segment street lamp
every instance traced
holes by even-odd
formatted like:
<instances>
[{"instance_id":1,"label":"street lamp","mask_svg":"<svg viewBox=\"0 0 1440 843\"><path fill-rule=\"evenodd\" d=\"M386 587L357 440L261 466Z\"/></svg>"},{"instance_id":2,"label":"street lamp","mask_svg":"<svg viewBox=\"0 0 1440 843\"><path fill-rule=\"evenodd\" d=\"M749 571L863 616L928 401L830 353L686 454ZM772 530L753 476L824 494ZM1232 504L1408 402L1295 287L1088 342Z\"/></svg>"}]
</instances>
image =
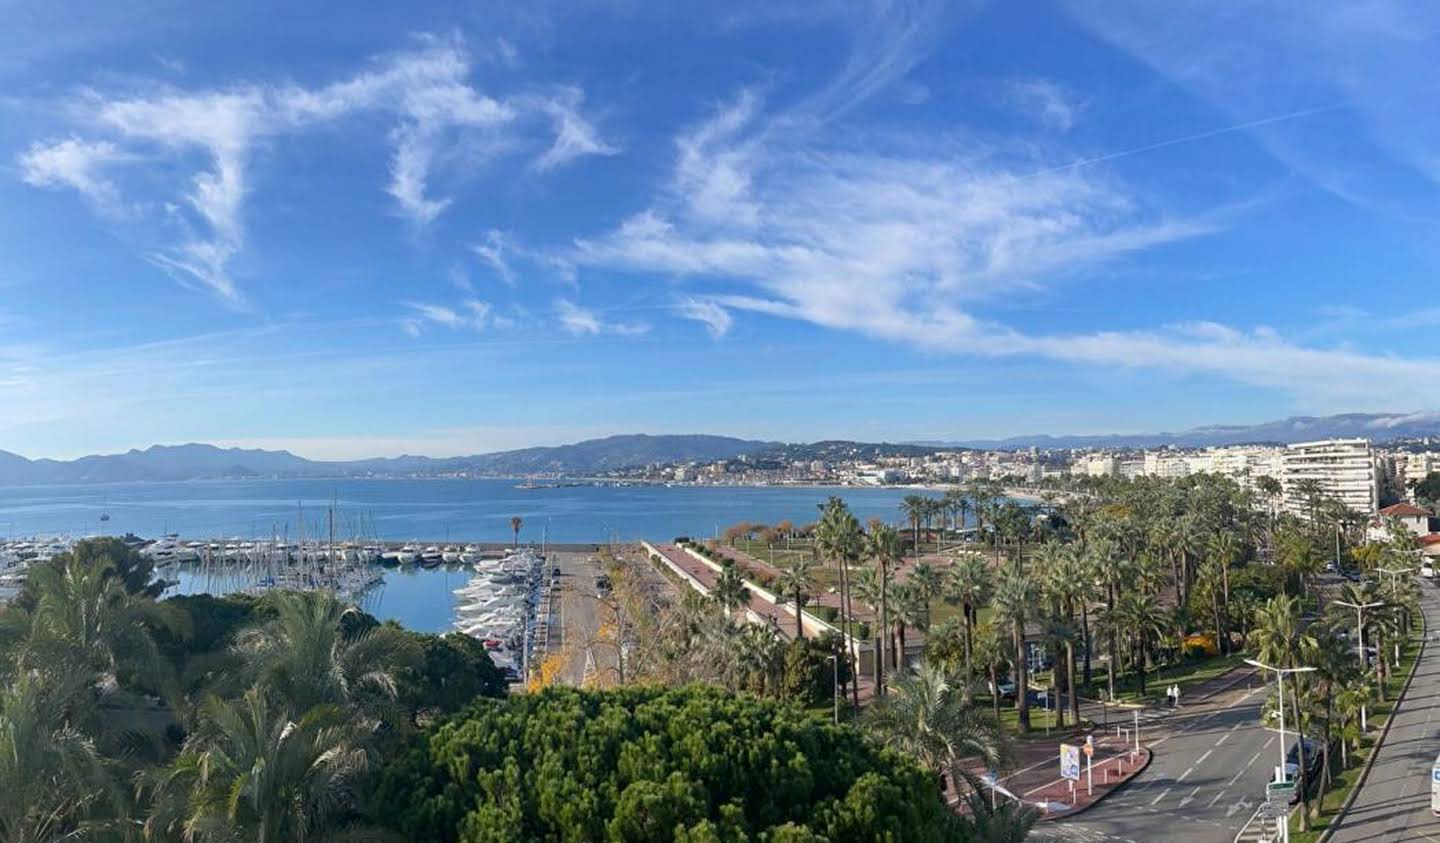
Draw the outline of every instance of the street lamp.
<instances>
[{"instance_id":1,"label":"street lamp","mask_svg":"<svg viewBox=\"0 0 1440 843\"><path fill-rule=\"evenodd\" d=\"M1315 671L1314 667L1281 668L1268 665L1253 659L1245 659L1246 663L1261 669L1273 671L1277 674L1277 681L1279 692L1280 731L1281 739L1279 743L1280 763L1277 769L1277 781L1285 782L1285 763L1286 749L1284 739L1285 730L1284 717L1283 677L1288 673L1299 673Z\"/></svg>"},{"instance_id":2,"label":"street lamp","mask_svg":"<svg viewBox=\"0 0 1440 843\"><path fill-rule=\"evenodd\" d=\"M834 679L832 698L833 704L833 723L838 725L839 709L839 692L838 669L838 658L836 654L832 654L827 657L832 663Z\"/></svg>"},{"instance_id":3,"label":"street lamp","mask_svg":"<svg viewBox=\"0 0 1440 843\"><path fill-rule=\"evenodd\" d=\"M1357 604L1336 599L1335 604L1355 609L1357 613L1357 629L1358 635L1357 650L1362 670L1368 665L1365 653L1363 633L1364 629L1363 614L1365 609L1381 607L1385 605L1383 601L1375 601L1361 604ZM1362 732L1368 731L1366 706L1362 705L1361 715L1362 727Z\"/></svg>"}]
</instances>

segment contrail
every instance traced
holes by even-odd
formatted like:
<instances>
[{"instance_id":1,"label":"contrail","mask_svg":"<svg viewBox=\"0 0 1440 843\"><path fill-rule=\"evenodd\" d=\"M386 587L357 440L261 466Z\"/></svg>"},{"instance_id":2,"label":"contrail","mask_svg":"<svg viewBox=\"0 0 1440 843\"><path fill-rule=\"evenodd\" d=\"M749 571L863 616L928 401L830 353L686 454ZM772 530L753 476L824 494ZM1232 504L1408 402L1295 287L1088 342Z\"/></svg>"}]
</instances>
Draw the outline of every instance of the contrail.
<instances>
[{"instance_id":1,"label":"contrail","mask_svg":"<svg viewBox=\"0 0 1440 843\"><path fill-rule=\"evenodd\" d=\"M1331 105L1272 116L1207 131L1089 158L1079 160L1029 173L1024 178L1039 176L1104 162L1128 156L1262 126L1339 110L1345 107L1340 105Z\"/></svg>"}]
</instances>

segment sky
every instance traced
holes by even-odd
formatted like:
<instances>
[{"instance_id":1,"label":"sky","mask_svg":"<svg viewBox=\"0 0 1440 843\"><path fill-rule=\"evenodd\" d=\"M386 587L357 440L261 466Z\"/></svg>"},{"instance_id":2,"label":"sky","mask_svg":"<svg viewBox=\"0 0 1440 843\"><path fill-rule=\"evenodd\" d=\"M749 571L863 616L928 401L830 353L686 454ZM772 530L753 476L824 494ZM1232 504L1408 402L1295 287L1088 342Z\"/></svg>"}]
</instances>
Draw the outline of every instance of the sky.
<instances>
[{"instance_id":1,"label":"sky","mask_svg":"<svg viewBox=\"0 0 1440 843\"><path fill-rule=\"evenodd\" d=\"M1337 412L1416 412L1440 408L1436 267L1440 267L1440 6L1427 2L913 2L474 2L352 3L0 2L0 448L30 456L66 457L187 441L286 449L314 458L474 453L628 432L725 434L768 439L958 440L1035 433L1145 432Z\"/></svg>"}]
</instances>

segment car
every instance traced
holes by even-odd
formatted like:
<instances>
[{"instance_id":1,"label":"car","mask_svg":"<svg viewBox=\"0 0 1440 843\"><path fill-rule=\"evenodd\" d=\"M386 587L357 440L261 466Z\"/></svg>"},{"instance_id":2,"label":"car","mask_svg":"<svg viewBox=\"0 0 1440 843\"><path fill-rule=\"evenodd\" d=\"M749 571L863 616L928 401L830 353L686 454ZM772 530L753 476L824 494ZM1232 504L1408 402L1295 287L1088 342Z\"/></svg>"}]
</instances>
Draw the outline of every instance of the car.
<instances>
[{"instance_id":1,"label":"car","mask_svg":"<svg viewBox=\"0 0 1440 843\"><path fill-rule=\"evenodd\" d=\"M552 567L552 576L557 577L562 576L562 569L558 566Z\"/></svg>"},{"instance_id":2,"label":"car","mask_svg":"<svg viewBox=\"0 0 1440 843\"><path fill-rule=\"evenodd\" d=\"M1016 691L1016 687L1013 682L1005 681L1001 681L998 687L998 694L1001 699L1009 699L1014 698ZM996 685L987 683L990 692L992 696L996 695Z\"/></svg>"},{"instance_id":3,"label":"car","mask_svg":"<svg viewBox=\"0 0 1440 843\"><path fill-rule=\"evenodd\" d=\"M1318 778L1323 761L1320 742L1306 737L1304 741L1305 758L1307 770L1307 782L1313 787ZM1299 766L1298 761L1298 745L1292 745L1286 756L1285 773L1287 780L1298 781ZM1299 799L1298 785L1292 798L1291 805Z\"/></svg>"},{"instance_id":4,"label":"car","mask_svg":"<svg viewBox=\"0 0 1440 843\"><path fill-rule=\"evenodd\" d=\"M1434 579L1436 575L1433 565L1428 560L1421 564L1420 571L1421 577L1428 579Z\"/></svg>"}]
</instances>

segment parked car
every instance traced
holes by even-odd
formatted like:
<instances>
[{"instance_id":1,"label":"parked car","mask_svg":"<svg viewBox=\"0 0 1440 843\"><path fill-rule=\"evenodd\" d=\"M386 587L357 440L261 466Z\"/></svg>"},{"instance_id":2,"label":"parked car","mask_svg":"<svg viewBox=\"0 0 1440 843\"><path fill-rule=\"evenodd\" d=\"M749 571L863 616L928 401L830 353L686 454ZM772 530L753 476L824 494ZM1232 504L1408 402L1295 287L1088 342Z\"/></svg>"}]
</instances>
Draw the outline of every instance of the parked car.
<instances>
[{"instance_id":1,"label":"parked car","mask_svg":"<svg viewBox=\"0 0 1440 843\"><path fill-rule=\"evenodd\" d=\"M1430 579L1434 579L1436 575L1435 570L1432 564L1428 559L1420 566L1420 574L1423 578Z\"/></svg>"},{"instance_id":2,"label":"parked car","mask_svg":"<svg viewBox=\"0 0 1440 843\"><path fill-rule=\"evenodd\" d=\"M1305 758L1307 770L1307 781L1313 788L1318 780L1322 763L1321 742L1305 737L1304 742ZM1285 771L1287 779L1298 782L1299 767L1298 760L1299 744L1292 745L1286 756ZM1297 802L1299 798L1298 783L1296 790L1290 804Z\"/></svg>"},{"instance_id":3,"label":"parked car","mask_svg":"<svg viewBox=\"0 0 1440 843\"><path fill-rule=\"evenodd\" d=\"M1014 683L1009 681L1001 681L998 687L998 696L1002 699L1012 699L1015 697L1016 687ZM991 695L995 696L997 692L994 684L987 683Z\"/></svg>"}]
</instances>

